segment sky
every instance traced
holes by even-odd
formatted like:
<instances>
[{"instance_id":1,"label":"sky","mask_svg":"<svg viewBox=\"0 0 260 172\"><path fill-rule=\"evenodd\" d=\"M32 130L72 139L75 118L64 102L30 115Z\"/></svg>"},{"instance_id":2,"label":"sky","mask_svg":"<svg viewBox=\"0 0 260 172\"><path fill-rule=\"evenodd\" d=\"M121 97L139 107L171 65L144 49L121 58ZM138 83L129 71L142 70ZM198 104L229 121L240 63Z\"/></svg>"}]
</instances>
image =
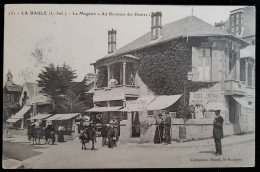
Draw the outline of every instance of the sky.
<instances>
[{"instance_id":1,"label":"sky","mask_svg":"<svg viewBox=\"0 0 260 172\"><path fill-rule=\"evenodd\" d=\"M228 20L230 11L243 7L245 6L182 6L142 5L74 5L70 4L66 5L47 5L25 4L15 5L17 4L5 5L4 38L4 62L3 83L5 83L7 73L9 69L13 75L13 81L17 84L22 85L25 81L32 82L36 82L38 73L47 65L51 63L58 65L65 63L71 66L73 70L76 70L77 79L74 81L81 81L87 73L94 73L94 68L90 64L103 57L107 54L107 31L113 28L117 30L117 50L151 30L151 12L162 11L162 25L190 16L193 10L193 15L212 25L216 22ZM30 15L30 12L46 12L48 15ZM109 15L109 12L114 13L126 14L125 16ZM60 12L65 15L49 15L50 12L54 13ZM42 54L42 56L35 56L37 48ZM87 13L92 13L92 15L79 15L80 12ZM133 14L133 16L127 16L127 12ZM107 16L101 14L107 13ZM138 13L137 17L134 13Z\"/></svg>"}]
</instances>

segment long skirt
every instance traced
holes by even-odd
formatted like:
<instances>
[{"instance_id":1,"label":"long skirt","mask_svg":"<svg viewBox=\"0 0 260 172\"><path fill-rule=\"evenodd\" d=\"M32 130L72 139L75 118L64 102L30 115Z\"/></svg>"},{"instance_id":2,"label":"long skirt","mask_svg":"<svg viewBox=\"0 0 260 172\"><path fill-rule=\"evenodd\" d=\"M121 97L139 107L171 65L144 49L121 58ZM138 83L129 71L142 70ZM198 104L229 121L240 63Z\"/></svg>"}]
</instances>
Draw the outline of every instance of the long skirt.
<instances>
[{"instance_id":1,"label":"long skirt","mask_svg":"<svg viewBox=\"0 0 260 172\"><path fill-rule=\"evenodd\" d=\"M157 143L162 143L163 137L163 128L159 126L157 126L156 129L154 137L154 141L155 145Z\"/></svg>"},{"instance_id":2,"label":"long skirt","mask_svg":"<svg viewBox=\"0 0 260 172\"><path fill-rule=\"evenodd\" d=\"M58 131L58 142L64 142L64 136L63 131Z\"/></svg>"}]
</instances>

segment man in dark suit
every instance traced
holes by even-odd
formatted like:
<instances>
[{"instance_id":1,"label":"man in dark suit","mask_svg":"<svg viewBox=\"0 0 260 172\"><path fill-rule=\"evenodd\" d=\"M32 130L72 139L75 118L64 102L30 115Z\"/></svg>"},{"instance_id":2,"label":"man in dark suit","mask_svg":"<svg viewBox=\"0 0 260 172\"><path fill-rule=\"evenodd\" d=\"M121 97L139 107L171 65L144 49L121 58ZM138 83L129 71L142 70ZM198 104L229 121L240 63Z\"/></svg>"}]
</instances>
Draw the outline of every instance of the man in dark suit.
<instances>
[{"instance_id":1,"label":"man in dark suit","mask_svg":"<svg viewBox=\"0 0 260 172\"><path fill-rule=\"evenodd\" d=\"M165 143L167 144L171 144L171 132L170 134L171 128L171 118L168 111L167 113L166 111L165 126L164 125L165 133Z\"/></svg>"},{"instance_id":2,"label":"man in dark suit","mask_svg":"<svg viewBox=\"0 0 260 172\"><path fill-rule=\"evenodd\" d=\"M213 134L216 150L216 155L222 155L221 139L223 138L223 123L224 119L220 116L220 110L216 110L215 112L216 116L214 120L213 129Z\"/></svg>"}]
</instances>

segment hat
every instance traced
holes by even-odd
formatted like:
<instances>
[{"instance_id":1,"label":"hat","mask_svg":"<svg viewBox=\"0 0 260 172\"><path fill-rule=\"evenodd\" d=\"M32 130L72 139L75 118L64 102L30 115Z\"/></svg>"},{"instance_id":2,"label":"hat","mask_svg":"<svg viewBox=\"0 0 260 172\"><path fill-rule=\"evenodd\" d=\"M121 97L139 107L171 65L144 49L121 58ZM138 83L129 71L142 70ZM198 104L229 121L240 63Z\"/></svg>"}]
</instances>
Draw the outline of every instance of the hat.
<instances>
[{"instance_id":1,"label":"hat","mask_svg":"<svg viewBox=\"0 0 260 172\"><path fill-rule=\"evenodd\" d=\"M83 120L87 122L90 121L90 117L89 116L85 116L84 115Z\"/></svg>"}]
</instances>

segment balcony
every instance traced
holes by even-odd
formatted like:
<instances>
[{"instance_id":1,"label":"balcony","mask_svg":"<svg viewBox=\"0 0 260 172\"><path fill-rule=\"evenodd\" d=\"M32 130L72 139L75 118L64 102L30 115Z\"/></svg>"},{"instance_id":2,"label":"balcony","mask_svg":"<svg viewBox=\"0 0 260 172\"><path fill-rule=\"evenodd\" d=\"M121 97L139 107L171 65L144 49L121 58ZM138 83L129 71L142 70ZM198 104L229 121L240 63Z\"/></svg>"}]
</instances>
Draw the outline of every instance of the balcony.
<instances>
[{"instance_id":1,"label":"balcony","mask_svg":"<svg viewBox=\"0 0 260 172\"><path fill-rule=\"evenodd\" d=\"M127 97L138 97L139 95L139 86L129 85L116 85L115 87L111 87L97 88L95 89L93 99L94 102L105 101L120 100L124 100L126 96Z\"/></svg>"},{"instance_id":2,"label":"balcony","mask_svg":"<svg viewBox=\"0 0 260 172\"><path fill-rule=\"evenodd\" d=\"M249 96L255 97L255 88L248 86L246 88L246 95Z\"/></svg>"},{"instance_id":3,"label":"balcony","mask_svg":"<svg viewBox=\"0 0 260 172\"><path fill-rule=\"evenodd\" d=\"M246 83L244 81L230 80L226 80L224 84L225 85L225 89L224 94L227 95L246 95Z\"/></svg>"}]
</instances>

